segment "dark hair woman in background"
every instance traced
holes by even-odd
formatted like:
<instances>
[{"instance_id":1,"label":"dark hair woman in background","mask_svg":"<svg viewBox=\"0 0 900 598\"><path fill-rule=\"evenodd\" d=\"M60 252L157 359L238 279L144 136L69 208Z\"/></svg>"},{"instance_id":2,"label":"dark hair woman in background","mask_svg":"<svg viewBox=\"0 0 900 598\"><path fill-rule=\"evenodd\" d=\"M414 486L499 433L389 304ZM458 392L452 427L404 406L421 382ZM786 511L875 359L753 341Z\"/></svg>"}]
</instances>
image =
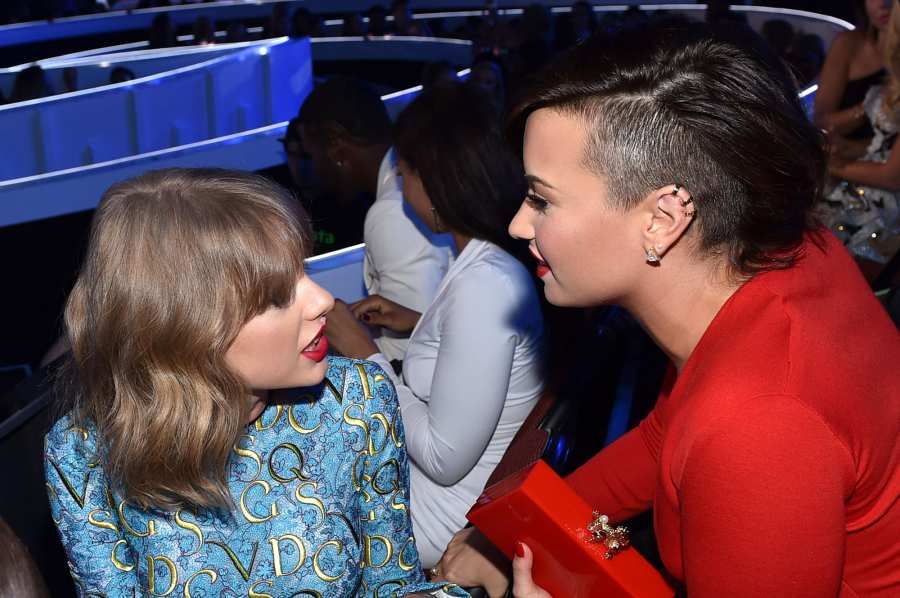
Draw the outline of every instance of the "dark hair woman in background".
<instances>
[{"instance_id":1,"label":"dark hair woman in background","mask_svg":"<svg viewBox=\"0 0 900 598\"><path fill-rule=\"evenodd\" d=\"M450 232L458 253L430 306L421 315L375 294L352 306L353 313L364 321L411 334L403 364L402 378L389 372L397 388L411 459L411 512L416 540L424 566L436 564L453 533L465 524L465 516L542 392L543 325L537 290L525 267L502 247L513 244L505 230L525 191L521 167L504 141L495 104L481 90L466 84L445 84L422 93L399 116L394 134L405 203L434 232ZM339 303L329 321L329 335L344 355L370 359L391 370L361 324Z\"/></svg>"},{"instance_id":2,"label":"dark hair woman in background","mask_svg":"<svg viewBox=\"0 0 900 598\"><path fill-rule=\"evenodd\" d=\"M822 193L825 159L821 135L804 117L793 81L780 61L754 41L671 30L649 30L608 42L598 40L581 46L547 70L514 114L515 138L524 140L524 163L531 190L509 229L514 236L528 240L541 270L547 298L556 305L581 306L614 303L628 308L669 357L674 367L654 410L642 423L570 475L567 481L595 508L615 522L653 508L656 536L664 565L691 597L828 596L897 596L900 592L900 370L896 366L900 337L843 246L810 216ZM485 563L458 541L440 564L451 580L485 573ZM531 549L517 546L515 596L544 596L530 582Z\"/></svg>"}]
</instances>

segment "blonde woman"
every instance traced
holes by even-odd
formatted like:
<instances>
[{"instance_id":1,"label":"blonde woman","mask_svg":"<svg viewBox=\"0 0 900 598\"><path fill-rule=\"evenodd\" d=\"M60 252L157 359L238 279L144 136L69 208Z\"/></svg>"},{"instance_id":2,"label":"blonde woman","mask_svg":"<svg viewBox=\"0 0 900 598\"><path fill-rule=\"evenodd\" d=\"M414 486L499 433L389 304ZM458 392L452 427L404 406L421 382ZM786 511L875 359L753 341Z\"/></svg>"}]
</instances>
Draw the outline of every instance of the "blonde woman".
<instances>
[{"instance_id":1,"label":"blonde woman","mask_svg":"<svg viewBox=\"0 0 900 598\"><path fill-rule=\"evenodd\" d=\"M829 164L829 173L840 180L826 197L826 221L855 255L880 263L887 262L900 246L900 154L895 143L900 123L900 10L895 8L891 13L885 32L884 52L887 75L883 85L872 87L865 96L864 110L874 134L863 156L855 161L845 160L845 147L838 137L832 139L832 154Z\"/></svg>"},{"instance_id":2,"label":"blonde woman","mask_svg":"<svg viewBox=\"0 0 900 598\"><path fill-rule=\"evenodd\" d=\"M75 404L47 434L45 461L51 507L81 596L379 596L438 588L424 584L408 512L408 465L394 388L379 368L367 362L327 358L326 318L334 299L303 273L303 260L310 245L305 217L298 216L282 189L252 175L216 170L169 170L150 173L111 187L97 209L85 263L68 301L65 316L74 361Z\"/></svg>"},{"instance_id":3,"label":"blonde woman","mask_svg":"<svg viewBox=\"0 0 900 598\"><path fill-rule=\"evenodd\" d=\"M848 140L847 148L861 153L867 140L872 137L873 132L866 117L864 98L871 87L880 84L885 75L884 62L884 31L888 25L892 0L855 0L858 26L854 30L842 32L835 37L820 73L815 101L815 121L818 126Z\"/></svg>"}]
</instances>

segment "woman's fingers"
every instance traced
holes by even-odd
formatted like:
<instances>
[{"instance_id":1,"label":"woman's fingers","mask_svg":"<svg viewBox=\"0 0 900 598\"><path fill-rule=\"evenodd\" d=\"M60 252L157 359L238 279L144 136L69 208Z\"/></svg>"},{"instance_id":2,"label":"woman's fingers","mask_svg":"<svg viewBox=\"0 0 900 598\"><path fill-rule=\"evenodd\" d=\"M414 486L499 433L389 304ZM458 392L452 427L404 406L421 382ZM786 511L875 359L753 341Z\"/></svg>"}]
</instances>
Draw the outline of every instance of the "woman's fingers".
<instances>
[{"instance_id":1,"label":"woman's fingers","mask_svg":"<svg viewBox=\"0 0 900 598\"><path fill-rule=\"evenodd\" d=\"M516 546L513 562L513 594L515 598L552 598L549 593L536 585L532 577L533 554L526 544L519 542Z\"/></svg>"},{"instance_id":2,"label":"woman's fingers","mask_svg":"<svg viewBox=\"0 0 900 598\"><path fill-rule=\"evenodd\" d=\"M377 312L383 312L384 302L382 297L375 295L363 299L350 305L350 309L357 318L364 319L362 316L368 313Z\"/></svg>"}]
</instances>

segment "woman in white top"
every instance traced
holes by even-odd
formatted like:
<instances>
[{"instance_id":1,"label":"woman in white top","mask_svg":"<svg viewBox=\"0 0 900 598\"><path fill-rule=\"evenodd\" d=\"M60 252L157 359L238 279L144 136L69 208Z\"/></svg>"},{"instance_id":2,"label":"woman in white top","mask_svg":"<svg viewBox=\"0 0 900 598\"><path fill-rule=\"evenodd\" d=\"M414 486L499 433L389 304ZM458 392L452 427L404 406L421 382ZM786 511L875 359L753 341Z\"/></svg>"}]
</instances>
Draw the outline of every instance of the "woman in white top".
<instances>
[{"instance_id":1,"label":"woman in white top","mask_svg":"<svg viewBox=\"0 0 900 598\"><path fill-rule=\"evenodd\" d=\"M423 93L398 117L395 144L406 204L435 232L450 232L458 253L432 303L422 315L376 295L348 307L339 305L329 320L329 338L344 355L370 359L384 365L397 387L411 462L411 510L417 547L426 568L438 562L451 536L465 524L465 515L543 390L542 352L543 322L534 283L524 266L501 246L509 243L505 229L525 191L521 167L505 146L497 113L484 93L465 85L452 83ZM401 376L396 377L358 319L401 332L412 330Z\"/></svg>"}]
</instances>

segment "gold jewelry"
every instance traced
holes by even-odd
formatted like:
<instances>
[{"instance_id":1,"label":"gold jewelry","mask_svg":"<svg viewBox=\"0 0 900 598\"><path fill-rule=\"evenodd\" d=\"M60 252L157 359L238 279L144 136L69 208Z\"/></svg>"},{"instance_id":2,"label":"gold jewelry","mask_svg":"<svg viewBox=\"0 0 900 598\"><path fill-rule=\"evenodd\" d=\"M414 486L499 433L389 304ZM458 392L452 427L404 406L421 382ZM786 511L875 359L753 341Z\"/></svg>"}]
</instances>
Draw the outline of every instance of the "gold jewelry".
<instances>
[{"instance_id":1,"label":"gold jewelry","mask_svg":"<svg viewBox=\"0 0 900 598\"><path fill-rule=\"evenodd\" d=\"M595 519L587 525L587 530L591 535L591 542L604 544L607 550L604 555L604 559L610 559L621 551L630 545L630 541L627 528L623 526L613 527L609 525L609 520L608 516L599 514L599 512L595 511L591 514Z\"/></svg>"}]
</instances>

